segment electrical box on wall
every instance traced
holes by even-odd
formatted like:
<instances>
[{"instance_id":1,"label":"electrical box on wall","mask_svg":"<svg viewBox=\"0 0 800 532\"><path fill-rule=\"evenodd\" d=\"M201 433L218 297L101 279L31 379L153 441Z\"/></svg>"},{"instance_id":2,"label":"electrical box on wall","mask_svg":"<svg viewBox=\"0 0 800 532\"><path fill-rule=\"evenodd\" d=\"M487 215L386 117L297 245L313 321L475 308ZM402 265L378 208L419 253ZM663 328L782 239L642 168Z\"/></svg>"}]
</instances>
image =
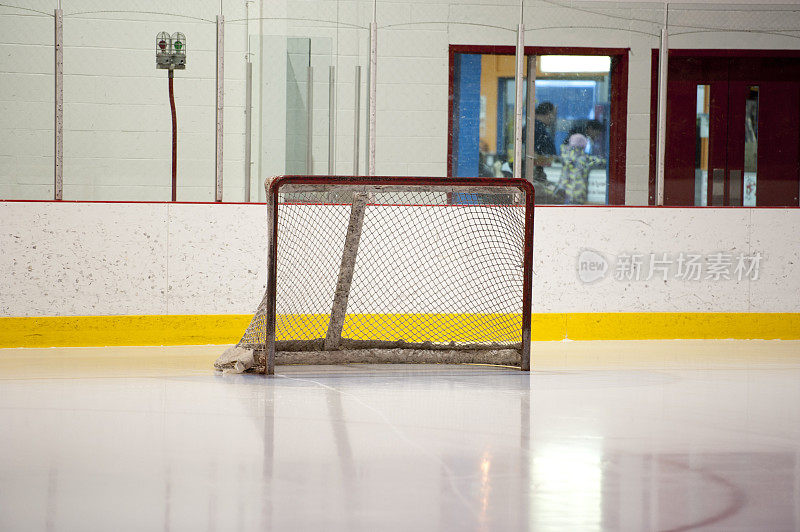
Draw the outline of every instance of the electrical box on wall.
<instances>
[{"instance_id":1,"label":"electrical box on wall","mask_svg":"<svg viewBox=\"0 0 800 532\"><path fill-rule=\"evenodd\" d=\"M156 37L156 65L158 69L166 69L173 70L186 68L186 38L184 34L180 32L176 32L171 35L166 32L160 32Z\"/></svg>"}]
</instances>

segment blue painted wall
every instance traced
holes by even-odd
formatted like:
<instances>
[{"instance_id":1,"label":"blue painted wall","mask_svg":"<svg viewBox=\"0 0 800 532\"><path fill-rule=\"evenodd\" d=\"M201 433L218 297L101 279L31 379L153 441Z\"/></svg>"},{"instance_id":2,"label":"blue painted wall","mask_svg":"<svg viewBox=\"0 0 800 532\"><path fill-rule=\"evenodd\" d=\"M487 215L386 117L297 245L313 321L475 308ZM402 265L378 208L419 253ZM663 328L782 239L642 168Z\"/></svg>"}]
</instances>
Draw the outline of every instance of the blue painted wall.
<instances>
[{"instance_id":1,"label":"blue painted wall","mask_svg":"<svg viewBox=\"0 0 800 532\"><path fill-rule=\"evenodd\" d=\"M456 136L457 142L456 151L456 177L478 177L479 157L480 92L481 60L481 54L457 54L456 59L457 109L458 115Z\"/></svg>"}]
</instances>

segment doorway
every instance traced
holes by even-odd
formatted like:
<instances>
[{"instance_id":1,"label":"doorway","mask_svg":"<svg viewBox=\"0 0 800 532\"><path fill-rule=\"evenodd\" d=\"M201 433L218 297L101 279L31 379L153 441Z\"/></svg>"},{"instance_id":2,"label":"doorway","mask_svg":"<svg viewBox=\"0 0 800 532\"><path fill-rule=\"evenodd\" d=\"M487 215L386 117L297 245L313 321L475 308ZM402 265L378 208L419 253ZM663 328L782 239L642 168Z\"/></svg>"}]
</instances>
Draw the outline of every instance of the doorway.
<instances>
[{"instance_id":1,"label":"doorway","mask_svg":"<svg viewBox=\"0 0 800 532\"><path fill-rule=\"evenodd\" d=\"M800 193L800 53L779 51L717 51L671 50L669 60L664 200L666 205L721 206L797 206ZM658 54L654 49L651 109L651 205L655 195L655 155Z\"/></svg>"}]
</instances>

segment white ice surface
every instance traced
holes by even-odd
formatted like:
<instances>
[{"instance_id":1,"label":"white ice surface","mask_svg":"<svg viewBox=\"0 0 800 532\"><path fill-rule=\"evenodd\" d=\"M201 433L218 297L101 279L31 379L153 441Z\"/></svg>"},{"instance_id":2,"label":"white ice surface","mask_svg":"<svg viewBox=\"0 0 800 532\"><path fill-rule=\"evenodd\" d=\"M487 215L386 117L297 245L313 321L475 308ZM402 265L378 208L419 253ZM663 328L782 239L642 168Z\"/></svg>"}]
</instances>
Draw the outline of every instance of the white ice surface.
<instances>
[{"instance_id":1,"label":"white ice surface","mask_svg":"<svg viewBox=\"0 0 800 532\"><path fill-rule=\"evenodd\" d=\"M276 377L218 374L207 367L158 369L128 361L128 348L109 349L107 361L93 365L89 350L0 350L0 530L345 530L554 530L798 530L800 526L800 345L796 342L693 342L608 343L601 353L586 342L554 343L550 359L536 358L545 349L534 345L534 372L475 366L396 366L278 367ZM215 348L196 348L207 357ZM36 357L49 356L46 368Z\"/></svg>"}]
</instances>

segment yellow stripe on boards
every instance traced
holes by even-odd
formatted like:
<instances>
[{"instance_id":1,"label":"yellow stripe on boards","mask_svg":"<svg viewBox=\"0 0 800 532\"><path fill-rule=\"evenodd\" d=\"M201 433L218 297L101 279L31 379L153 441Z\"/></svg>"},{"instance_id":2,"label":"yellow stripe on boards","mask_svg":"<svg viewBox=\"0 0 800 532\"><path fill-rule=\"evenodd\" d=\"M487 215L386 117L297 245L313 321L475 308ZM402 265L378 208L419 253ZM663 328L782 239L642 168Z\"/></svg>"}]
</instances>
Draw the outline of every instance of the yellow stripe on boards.
<instances>
[{"instance_id":1,"label":"yellow stripe on boards","mask_svg":"<svg viewBox=\"0 0 800 532\"><path fill-rule=\"evenodd\" d=\"M251 321L251 315L152 315L148 316L92 316L0 318L0 347L55 347L80 346L232 344L238 341ZM630 340L655 339L800 339L800 313L541 313L532 315L532 340ZM417 333L432 341L480 342L510 340L510 330L517 330L521 321L518 315L501 314L487 315L461 314L366 314L347 316L344 332L345 336L367 339L393 339L393 331L423 331ZM297 315L278 317L279 340L299 331L306 331L302 337L323 337L327 323L328 315Z\"/></svg>"},{"instance_id":2,"label":"yellow stripe on boards","mask_svg":"<svg viewBox=\"0 0 800 532\"><path fill-rule=\"evenodd\" d=\"M250 315L145 315L141 316L87 316L0 318L0 347L68 347L119 346L227 344L237 342L252 319Z\"/></svg>"},{"instance_id":3,"label":"yellow stripe on boards","mask_svg":"<svg viewBox=\"0 0 800 532\"><path fill-rule=\"evenodd\" d=\"M627 340L650 339L778 339L791 340L800 339L800 313L573 313L566 315L566 338L574 340Z\"/></svg>"},{"instance_id":4,"label":"yellow stripe on boards","mask_svg":"<svg viewBox=\"0 0 800 532\"><path fill-rule=\"evenodd\" d=\"M550 313L540 313L532 315L532 331L531 340L536 341L552 341L563 340L565 337L567 320L568 314Z\"/></svg>"}]
</instances>

